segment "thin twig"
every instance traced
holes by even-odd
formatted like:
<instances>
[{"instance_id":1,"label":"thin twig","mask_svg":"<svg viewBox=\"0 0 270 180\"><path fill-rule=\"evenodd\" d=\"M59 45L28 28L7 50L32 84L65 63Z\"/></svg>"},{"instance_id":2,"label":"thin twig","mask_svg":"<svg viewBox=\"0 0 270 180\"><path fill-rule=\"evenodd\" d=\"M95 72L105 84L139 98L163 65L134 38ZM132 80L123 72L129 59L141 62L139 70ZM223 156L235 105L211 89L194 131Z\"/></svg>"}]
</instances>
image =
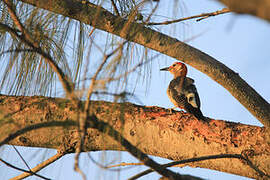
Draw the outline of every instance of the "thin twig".
<instances>
[{"instance_id":1,"label":"thin twig","mask_svg":"<svg viewBox=\"0 0 270 180\"><path fill-rule=\"evenodd\" d=\"M140 165L144 165L144 163L125 163L124 162L114 165L106 166L106 168L112 168L122 166L133 166Z\"/></svg>"},{"instance_id":2,"label":"thin twig","mask_svg":"<svg viewBox=\"0 0 270 180\"><path fill-rule=\"evenodd\" d=\"M94 164L103 169L105 169L109 171L118 171L123 170L125 169L124 168L119 168L109 169L109 166L105 166L96 161L90 154L91 153L87 153L87 154L89 158ZM126 169L130 168L128 167L126 168L125 168Z\"/></svg>"},{"instance_id":3,"label":"thin twig","mask_svg":"<svg viewBox=\"0 0 270 180\"><path fill-rule=\"evenodd\" d=\"M56 152L58 153L48 159L39 164L35 167L29 170L30 172L35 173L36 173L49 165L53 163L57 160L64 156L64 153L58 152ZM30 176L34 174L32 174L27 172L25 172L9 180L17 180L25 178Z\"/></svg>"},{"instance_id":4,"label":"thin twig","mask_svg":"<svg viewBox=\"0 0 270 180\"><path fill-rule=\"evenodd\" d=\"M196 21L204 20L203 19L218 15L227 13L232 12L227 8L223 8L222 10L214 11L216 12L207 13L203 13L199 15L192 16L178 19L170 21L166 21L157 23L158 22L143 23L146 25L166 25L176 23L183 21L192 19L197 18L201 18Z\"/></svg>"},{"instance_id":5,"label":"thin twig","mask_svg":"<svg viewBox=\"0 0 270 180\"><path fill-rule=\"evenodd\" d=\"M43 176L37 174L33 172L22 169L15 166L11 164L0 158L0 161L9 167L10 167L19 171L20 171L31 174L32 175L34 175L38 177L46 180L50 180L50 179Z\"/></svg>"},{"instance_id":6,"label":"thin twig","mask_svg":"<svg viewBox=\"0 0 270 180\"><path fill-rule=\"evenodd\" d=\"M13 144L12 146L19 156L28 169L29 170L31 171L31 168L30 167L25 160L21 154L18 150Z\"/></svg>"},{"instance_id":7,"label":"thin twig","mask_svg":"<svg viewBox=\"0 0 270 180\"><path fill-rule=\"evenodd\" d=\"M239 154L220 154L220 155L202 156L202 157L186 159L184 160L176 161L162 165L162 167L167 168L165 167L170 167L175 166L181 164L189 163L194 162L206 160L216 159L227 158L235 158L240 159L246 161L249 166L253 169L261 176L265 176L270 178L270 176L266 174L257 168L249 159L244 157L243 155ZM154 170L150 169L148 169L128 179L129 180L134 180L139 178L143 176L152 172L154 172Z\"/></svg>"},{"instance_id":8,"label":"thin twig","mask_svg":"<svg viewBox=\"0 0 270 180\"><path fill-rule=\"evenodd\" d=\"M90 37L94 32L96 28L94 27L93 27L88 36Z\"/></svg>"},{"instance_id":9,"label":"thin twig","mask_svg":"<svg viewBox=\"0 0 270 180\"><path fill-rule=\"evenodd\" d=\"M147 18L145 22L148 23L153 15L157 9L159 4L159 3L160 2L156 3L155 7L153 8L150 14Z\"/></svg>"},{"instance_id":10,"label":"thin twig","mask_svg":"<svg viewBox=\"0 0 270 180\"><path fill-rule=\"evenodd\" d=\"M117 16L120 16L120 14L114 1L115 0L111 0L112 5Z\"/></svg>"}]
</instances>

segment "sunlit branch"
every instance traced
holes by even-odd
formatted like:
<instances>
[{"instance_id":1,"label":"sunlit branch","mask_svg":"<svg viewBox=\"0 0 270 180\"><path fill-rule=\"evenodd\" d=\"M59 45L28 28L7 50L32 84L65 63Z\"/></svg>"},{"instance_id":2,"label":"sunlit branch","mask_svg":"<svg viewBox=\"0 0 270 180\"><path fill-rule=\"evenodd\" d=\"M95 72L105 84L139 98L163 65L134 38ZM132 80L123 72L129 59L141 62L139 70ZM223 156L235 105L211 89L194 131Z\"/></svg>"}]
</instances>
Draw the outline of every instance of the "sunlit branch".
<instances>
[{"instance_id":1,"label":"sunlit branch","mask_svg":"<svg viewBox=\"0 0 270 180\"><path fill-rule=\"evenodd\" d=\"M186 148L181 149L182 143L192 143L189 145L201 145L195 149L189 150L194 152L190 155L185 156L191 158L193 153L203 157L206 154L199 152L205 148L213 148L213 153L224 152L239 153L239 150L248 149L251 145L254 152L245 153L254 163L266 173L268 170L266 165L268 156L267 151L268 147L265 128L221 121L213 120L209 126L202 129L196 125L202 126L187 114L182 112L174 113L169 115L167 110L154 106L153 107L139 106L129 103L110 103L101 101L97 102L91 102L91 112L103 120L109 123L119 132L124 133L129 142L138 146L139 148L152 155L179 160L178 154ZM28 146L37 146L58 149L60 144L68 145L69 149L68 153L74 153L79 141L78 131L76 131L78 126L76 109L74 109L71 102L66 99L34 97L23 97L1 96L1 100L2 104L1 108L2 116L1 121L4 126L2 126L2 135L0 144L8 144ZM111 138L90 128L86 130L88 133L87 145L82 151L118 150L122 151L126 149ZM217 162L212 160L210 168L212 167L217 170L223 171L224 166L219 163L220 162L237 165L237 169L230 167L224 171L253 178L259 177L257 173L248 167L245 161L239 161L235 159L225 159ZM170 141L186 136L195 137L195 142L189 140L180 142L177 140L178 145L173 144L171 148L158 149L161 146L170 146ZM152 137L145 136L145 139L138 145L138 141L134 135L140 130L138 137L148 133L147 128L151 129ZM52 130L51 135L56 137L50 144L46 143L51 139L44 133L49 131L45 129L33 131L34 129L47 128ZM123 111L123 107L125 107L124 111L125 125L131 125L123 128L120 126L122 121L119 117L119 113ZM47 109L53 105L55 113L47 119L42 118L47 114ZM158 133L161 129L172 134L172 137L159 137ZM210 162L200 162L197 166L208 168ZM41 112L38 106L32 106L33 103L38 105L40 102L45 109ZM16 104L20 104L20 109L9 109ZM158 141L149 148L149 140ZM41 137L32 141L30 138L37 135ZM176 148L180 150L174 153L169 150ZM216 143L224 145L214 149ZM27 127L25 128L17 131L17 127ZM52 119L64 121L62 122L56 122ZM133 123L136 124L136 129L133 129ZM112 118L117 120L115 122L111 122ZM38 123L46 120L47 123ZM33 116L34 112L38 117ZM64 128L55 128L61 126ZM178 131L181 126L181 132ZM102 139L98 139L102 135ZM233 139L229 139L232 135ZM104 139L106 143L104 147ZM91 123L91 120L86 121Z\"/></svg>"},{"instance_id":2,"label":"sunlit branch","mask_svg":"<svg viewBox=\"0 0 270 180\"><path fill-rule=\"evenodd\" d=\"M98 120L95 116L91 116L87 123L89 123L87 127L95 128L99 131L104 133L110 136L118 142L129 152L135 157L139 159L141 161L146 165L153 169L162 175L166 177L180 177L180 175L162 167L157 163L150 158L144 153L134 146L127 140L117 131L113 129L110 125L104 122ZM52 122L33 124L35 125L30 125L11 134L2 141L0 142L0 146L4 144L6 144L17 137L25 133L36 129L54 127L61 126L65 127L69 126L73 126L77 125L77 122L71 121L50 121ZM28 170L23 172L28 172L29 174Z\"/></svg>"},{"instance_id":3,"label":"sunlit branch","mask_svg":"<svg viewBox=\"0 0 270 180\"><path fill-rule=\"evenodd\" d=\"M11 141L17 137L30 131L42 128L57 127L65 127L78 125L79 124L73 121L52 121L50 122L40 123L32 125L28 125L28 126L16 131L16 132L13 133L8 135L8 136L1 141L0 142L0 148L3 145L7 144Z\"/></svg>"}]
</instances>

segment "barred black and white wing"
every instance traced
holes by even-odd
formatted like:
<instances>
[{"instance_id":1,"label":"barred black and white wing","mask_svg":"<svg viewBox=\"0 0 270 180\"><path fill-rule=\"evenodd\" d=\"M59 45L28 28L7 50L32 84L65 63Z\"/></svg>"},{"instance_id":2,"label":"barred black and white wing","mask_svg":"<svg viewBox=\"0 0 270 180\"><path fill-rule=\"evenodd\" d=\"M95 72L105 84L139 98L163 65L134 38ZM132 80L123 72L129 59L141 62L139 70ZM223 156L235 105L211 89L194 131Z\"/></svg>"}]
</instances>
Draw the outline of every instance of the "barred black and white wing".
<instances>
[{"instance_id":1,"label":"barred black and white wing","mask_svg":"<svg viewBox=\"0 0 270 180\"><path fill-rule=\"evenodd\" d=\"M205 118L202 113L200 109L200 99L196 88L194 84L194 80L192 78L186 77L177 77L171 81L167 90L167 93L171 101L175 106L185 110L189 113L193 114L197 119L205 120Z\"/></svg>"}]
</instances>

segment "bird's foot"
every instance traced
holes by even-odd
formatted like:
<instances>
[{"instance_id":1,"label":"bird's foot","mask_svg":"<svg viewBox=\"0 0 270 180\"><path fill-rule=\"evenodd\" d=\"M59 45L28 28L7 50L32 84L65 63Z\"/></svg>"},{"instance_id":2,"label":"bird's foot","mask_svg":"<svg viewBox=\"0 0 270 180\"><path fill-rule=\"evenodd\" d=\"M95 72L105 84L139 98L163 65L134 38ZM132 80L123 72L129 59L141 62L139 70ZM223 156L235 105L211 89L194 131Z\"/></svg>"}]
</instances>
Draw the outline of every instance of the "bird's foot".
<instances>
[{"instance_id":1,"label":"bird's foot","mask_svg":"<svg viewBox=\"0 0 270 180\"><path fill-rule=\"evenodd\" d=\"M170 108L168 109L170 114L174 114L173 113L177 107L172 107L174 108Z\"/></svg>"}]
</instances>

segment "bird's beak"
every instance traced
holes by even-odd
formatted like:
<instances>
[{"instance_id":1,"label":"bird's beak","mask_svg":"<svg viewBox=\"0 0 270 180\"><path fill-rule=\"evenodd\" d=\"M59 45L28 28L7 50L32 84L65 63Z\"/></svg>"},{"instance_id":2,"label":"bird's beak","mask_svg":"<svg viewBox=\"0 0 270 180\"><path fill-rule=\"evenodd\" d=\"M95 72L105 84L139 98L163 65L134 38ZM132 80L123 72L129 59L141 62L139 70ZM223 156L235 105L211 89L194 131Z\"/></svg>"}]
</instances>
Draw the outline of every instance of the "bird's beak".
<instances>
[{"instance_id":1,"label":"bird's beak","mask_svg":"<svg viewBox=\"0 0 270 180\"><path fill-rule=\"evenodd\" d=\"M169 71L170 67L168 67L160 69L160 71Z\"/></svg>"}]
</instances>

